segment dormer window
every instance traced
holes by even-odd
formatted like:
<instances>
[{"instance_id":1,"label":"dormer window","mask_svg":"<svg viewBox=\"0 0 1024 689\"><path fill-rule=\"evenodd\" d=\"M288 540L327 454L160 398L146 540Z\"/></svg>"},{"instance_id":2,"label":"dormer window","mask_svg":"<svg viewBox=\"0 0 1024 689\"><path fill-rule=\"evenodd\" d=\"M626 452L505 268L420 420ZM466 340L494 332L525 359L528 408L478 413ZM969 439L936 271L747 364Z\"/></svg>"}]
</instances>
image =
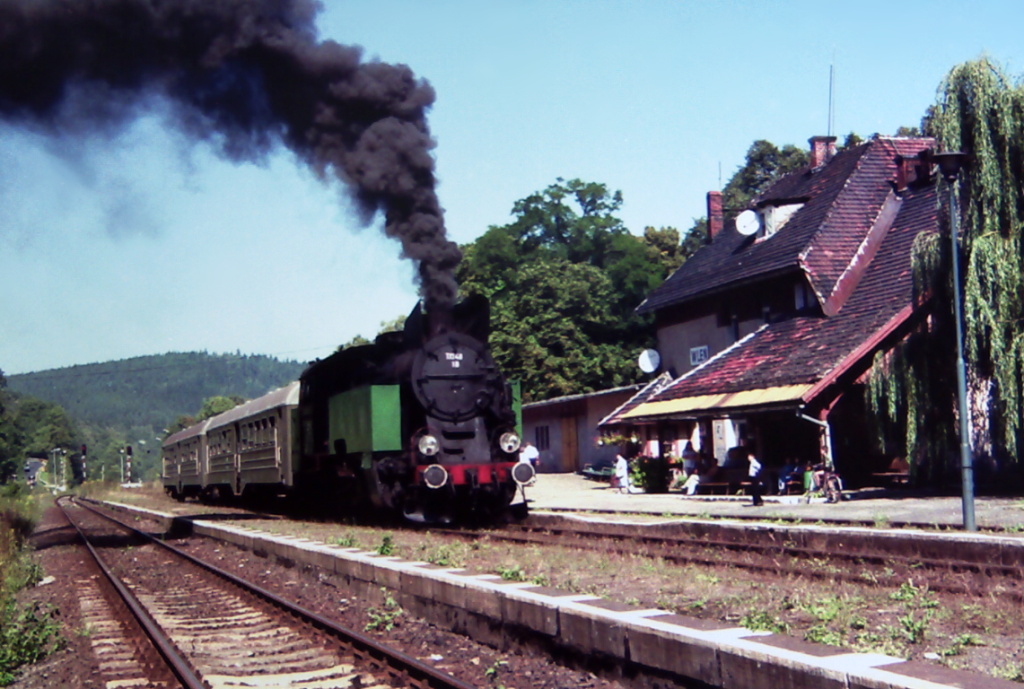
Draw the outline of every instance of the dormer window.
<instances>
[{"instance_id":1,"label":"dormer window","mask_svg":"<svg viewBox=\"0 0 1024 689\"><path fill-rule=\"evenodd\" d=\"M795 213L803 207L804 203L791 203L776 206L770 205L765 206L760 209L761 221L761 227L757 237L760 239L766 239L775 235L790 219Z\"/></svg>"},{"instance_id":2,"label":"dormer window","mask_svg":"<svg viewBox=\"0 0 1024 689\"><path fill-rule=\"evenodd\" d=\"M756 210L745 210L736 217L736 228L739 233L746 236L755 236L755 242L763 241L775 235L790 219L795 213L803 207L804 203L802 202L778 203L774 205L764 205Z\"/></svg>"},{"instance_id":3,"label":"dormer window","mask_svg":"<svg viewBox=\"0 0 1024 689\"><path fill-rule=\"evenodd\" d=\"M801 280L794 284L794 305L797 312L803 311L809 309L817 304L815 297L808 284Z\"/></svg>"}]
</instances>

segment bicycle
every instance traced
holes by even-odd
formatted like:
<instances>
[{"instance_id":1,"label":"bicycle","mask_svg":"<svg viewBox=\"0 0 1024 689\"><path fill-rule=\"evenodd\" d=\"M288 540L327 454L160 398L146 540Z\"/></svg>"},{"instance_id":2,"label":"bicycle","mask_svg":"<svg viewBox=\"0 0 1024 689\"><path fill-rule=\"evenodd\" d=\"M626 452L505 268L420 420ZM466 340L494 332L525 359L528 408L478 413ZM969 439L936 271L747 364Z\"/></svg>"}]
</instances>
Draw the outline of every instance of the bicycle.
<instances>
[{"instance_id":1,"label":"bicycle","mask_svg":"<svg viewBox=\"0 0 1024 689\"><path fill-rule=\"evenodd\" d=\"M824 465L818 465L814 469L815 492L820 492L825 499L826 503L832 504L840 502L842 499L843 486L841 477L832 469ZM811 492L808 495L808 503L810 500Z\"/></svg>"}]
</instances>

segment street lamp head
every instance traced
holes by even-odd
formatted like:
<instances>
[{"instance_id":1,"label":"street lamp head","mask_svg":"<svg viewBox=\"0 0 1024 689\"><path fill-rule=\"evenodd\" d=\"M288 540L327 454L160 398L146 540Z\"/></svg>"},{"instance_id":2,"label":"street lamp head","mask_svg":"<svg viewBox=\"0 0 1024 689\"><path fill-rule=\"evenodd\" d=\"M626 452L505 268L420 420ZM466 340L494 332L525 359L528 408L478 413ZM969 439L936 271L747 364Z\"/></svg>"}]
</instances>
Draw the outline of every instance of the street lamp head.
<instances>
[{"instance_id":1,"label":"street lamp head","mask_svg":"<svg viewBox=\"0 0 1024 689\"><path fill-rule=\"evenodd\" d=\"M932 156L945 180L950 183L955 182L968 157L967 153L961 152L945 152L936 154Z\"/></svg>"}]
</instances>

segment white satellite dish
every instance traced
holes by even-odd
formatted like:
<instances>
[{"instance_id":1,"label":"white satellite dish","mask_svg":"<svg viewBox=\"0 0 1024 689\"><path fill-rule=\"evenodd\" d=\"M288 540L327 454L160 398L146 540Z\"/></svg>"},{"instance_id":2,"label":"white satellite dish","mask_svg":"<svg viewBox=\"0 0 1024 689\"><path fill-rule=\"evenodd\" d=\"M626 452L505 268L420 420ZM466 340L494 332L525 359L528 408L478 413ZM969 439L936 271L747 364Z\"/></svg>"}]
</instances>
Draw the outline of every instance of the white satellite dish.
<instances>
[{"instance_id":1,"label":"white satellite dish","mask_svg":"<svg viewBox=\"0 0 1024 689\"><path fill-rule=\"evenodd\" d=\"M738 215L736 219L736 229L741 235L750 236L758 232L760 225L758 214L752 210L745 210Z\"/></svg>"},{"instance_id":2,"label":"white satellite dish","mask_svg":"<svg viewBox=\"0 0 1024 689\"><path fill-rule=\"evenodd\" d=\"M658 351L654 349L646 349L639 355L639 368L645 373L651 373L657 370L660 365L660 355Z\"/></svg>"}]
</instances>

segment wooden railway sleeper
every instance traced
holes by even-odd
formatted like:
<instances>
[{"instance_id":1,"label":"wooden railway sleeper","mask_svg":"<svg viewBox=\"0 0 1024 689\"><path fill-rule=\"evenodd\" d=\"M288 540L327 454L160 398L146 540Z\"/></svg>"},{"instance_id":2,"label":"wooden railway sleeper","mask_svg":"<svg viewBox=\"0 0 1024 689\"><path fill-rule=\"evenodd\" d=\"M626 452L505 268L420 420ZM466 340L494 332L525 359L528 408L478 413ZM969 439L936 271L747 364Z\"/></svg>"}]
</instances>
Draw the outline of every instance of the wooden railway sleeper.
<instances>
[{"instance_id":1,"label":"wooden railway sleeper","mask_svg":"<svg viewBox=\"0 0 1024 689\"><path fill-rule=\"evenodd\" d=\"M75 529L86 548L106 579L117 593L145 632L176 678L187 689L210 689L210 685L201 679L196 669L164 633L134 595L113 573L99 555L80 528L70 517L60 500L56 504L61 509L68 521Z\"/></svg>"},{"instance_id":2,"label":"wooden railway sleeper","mask_svg":"<svg viewBox=\"0 0 1024 689\"><path fill-rule=\"evenodd\" d=\"M88 505L82 506L129 531L137 534L164 549L210 572L242 589L251 593L279 608L297 616L304 623L319 629L339 639L353 651L359 650L387 666L387 674L395 673L430 689L475 689L471 686L437 670L400 651L389 648L367 636L342 626L316 613L288 601L270 591L199 559L157 538Z\"/></svg>"}]
</instances>

